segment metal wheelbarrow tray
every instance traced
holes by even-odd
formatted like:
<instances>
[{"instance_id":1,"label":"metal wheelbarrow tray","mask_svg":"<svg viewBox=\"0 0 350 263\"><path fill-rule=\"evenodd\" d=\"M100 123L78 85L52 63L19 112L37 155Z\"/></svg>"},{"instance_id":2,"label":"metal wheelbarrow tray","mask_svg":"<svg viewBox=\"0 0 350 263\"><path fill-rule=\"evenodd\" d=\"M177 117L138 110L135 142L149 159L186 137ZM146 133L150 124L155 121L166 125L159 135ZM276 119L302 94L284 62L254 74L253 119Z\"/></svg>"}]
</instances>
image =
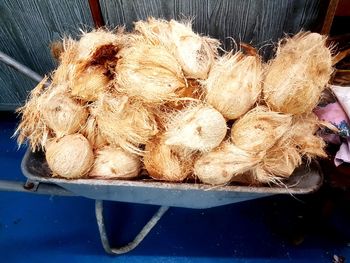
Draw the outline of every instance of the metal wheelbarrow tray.
<instances>
[{"instance_id":1,"label":"metal wheelbarrow tray","mask_svg":"<svg viewBox=\"0 0 350 263\"><path fill-rule=\"evenodd\" d=\"M322 173L317 164L313 164L307 167L303 166L297 169L289 179L285 182L285 186L269 186L261 187L239 186L231 185L215 187L203 184L185 183L173 183L157 182L153 180L116 180L84 179L70 180L58 178L50 177L51 172L46 162L44 154L41 152L33 153L28 149L22 161L21 167L24 174L32 184L40 185L41 184L45 186L46 192L62 194L62 191L69 195L76 195L88 198L95 199L95 213L100 236L104 250L109 254L118 255L126 253L137 247L166 212L171 207L178 207L202 209L240 202L277 194L307 194L315 191L322 185ZM123 246L115 248L111 247L106 230L103 213L103 200L118 201L123 202L156 205L161 206L158 210L131 242Z\"/></svg>"},{"instance_id":2,"label":"metal wheelbarrow tray","mask_svg":"<svg viewBox=\"0 0 350 263\"><path fill-rule=\"evenodd\" d=\"M54 184L59 186L77 195L98 200L107 200L134 203L191 208L209 208L263 197L278 194L306 194L316 191L322 183L322 176L320 170L316 164L308 166L302 166L296 170L289 180L285 182L286 187L273 185L262 187L240 186L231 185L214 187L209 185L188 183L171 183L159 182L152 180L116 180L84 179L70 180L50 177L50 170L47 165L44 154L40 152L34 153L28 150L25 155L22 162L22 170L25 176L32 181L36 182Z\"/></svg>"}]
</instances>

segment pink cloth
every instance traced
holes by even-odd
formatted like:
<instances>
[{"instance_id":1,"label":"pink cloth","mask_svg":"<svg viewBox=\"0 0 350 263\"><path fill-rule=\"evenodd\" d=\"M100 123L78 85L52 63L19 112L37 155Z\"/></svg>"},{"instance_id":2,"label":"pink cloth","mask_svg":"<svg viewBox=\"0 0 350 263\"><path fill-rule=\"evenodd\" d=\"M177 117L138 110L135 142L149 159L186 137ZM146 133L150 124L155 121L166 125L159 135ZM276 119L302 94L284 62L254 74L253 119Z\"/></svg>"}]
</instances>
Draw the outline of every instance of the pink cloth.
<instances>
[{"instance_id":1,"label":"pink cloth","mask_svg":"<svg viewBox=\"0 0 350 263\"><path fill-rule=\"evenodd\" d=\"M335 125L337 125L341 123L341 122L345 120L348 124L350 123L347 115L340 104L337 102L328 104L324 107L317 107L314 111L314 112L318 117L321 120L330 122Z\"/></svg>"},{"instance_id":2,"label":"pink cloth","mask_svg":"<svg viewBox=\"0 0 350 263\"><path fill-rule=\"evenodd\" d=\"M336 126L339 130L338 135L345 138L349 136L350 136L350 122L348 117L346 113L338 102L334 102L336 103L331 103L323 107L317 107L314 111L314 112L318 117L320 120L329 122ZM332 143L336 143L337 139L333 136L334 137L324 137L325 140ZM330 133L329 130L327 135ZM327 139L332 139L330 140Z\"/></svg>"},{"instance_id":3,"label":"pink cloth","mask_svg":"<svg viewBox=\"0 0 350 263\"><path fill-rule=\"evenodd\" d=\"M349 163L350 163L350 138L347 138L346 141L341 144L340 148L336 154L334 161L335 165L338 166L344 162Z\"/></svg>"}]
</instances>

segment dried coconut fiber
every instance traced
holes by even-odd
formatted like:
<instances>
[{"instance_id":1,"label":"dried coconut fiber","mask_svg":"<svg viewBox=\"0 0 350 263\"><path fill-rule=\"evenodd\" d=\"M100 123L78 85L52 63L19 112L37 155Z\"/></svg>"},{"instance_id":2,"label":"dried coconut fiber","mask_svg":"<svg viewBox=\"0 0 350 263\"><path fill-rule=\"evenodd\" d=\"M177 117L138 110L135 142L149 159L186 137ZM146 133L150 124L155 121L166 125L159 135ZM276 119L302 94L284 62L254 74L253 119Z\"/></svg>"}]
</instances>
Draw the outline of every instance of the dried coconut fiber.
<instances>
[{"instance_id":1,"label":"dried coconut fiber","mask_svg":"<svg viewBox=\"0 0 350 263\"><path fill-rule=\"evenodd\" d=\"M256 166L251 169L252 179L252 184L267 183L281 184L283 179L288 178L294 171L297 167L301 165L302 159L300 154L295 146L289 138L286 135L285 138L281 138L277 143L266 151L262 159Z\"/></svg>"},{"instance_id":2,"label":"dried coconut fiber","mask_svg":"<svg viewBox=\"0 0 350 263\"><path fill-rule=\"evenodd\" d=\"M303 157L309 162L316 157L325 157L327 156L324 150L326 144L320 136L316 135L316 131L318 130L320 123L315 114L311 113L308 114L299 115L293 117L291 126L275 144L269 149L266 152L260 163L252 170L253 179L255 183L274 183L281 184L282 180L289 177L297 167L301 165Z\"/></svg>"},{"instance_id":3,"label":"dried coconut fiber","mask_svg":"<svg viewBox=\"0 0 350 263\"><path fill-rule=\"evenodd\" d=\"M259 161L259 157L244 150L239 148L235 145L229 142L223 142L221 145L212 151L204 154L195 162L194 167L194 174L199 178L202 183L213 185L224 185L229 183L236 177L241 177L246 183L247 181L241 176L246 172L251 170Z\"/></svg>"},{"instance_id":4,"label":"dried coconut fiber","mask_svg":"<svg viewBox=\"0 0 350 263\"><path fill-rule=\"evenodd\" d=\"M244 115L233 124L231 131L231 139L234 144L242 149L254 153L258 153L262 151L265 151L272 147L277 141L280 138L291 128L292 120L291 115L270 111L266 106L257 106Z\"/></svg>"},{"instance_id":5,"label":"dried coconut fiber","mask_svg":"<svg viewBox=\"0 0 350 263\"><path fill-rule=\"evenodd\" d=\"M162 103L177 98L176 91L187 86L186 80L183 75L181 67L177 60L164 47L148 44L144 42L137 42L132 46L121 51L117 66L118 71L116 75L116 86L118 91L126 94L132 97L137 97L148 103Z\"/></svg>"},{"instance_id":6,"label":"dried coconut fiber","mask_svg":"<svg viewBox=\"0 0 350 263\"><path fill-rule=\"evenodd\" d=\"M110 78L106 75L108 75L108 71L104 68L99 66L92 66L94 67L89 67L80 73L76 73L77 75L72 78L70 82L71 94L74 97L76 97L85 101L95 101L98 99L99 95L103 93L108 90L109 82L110 84Z\"/></svg>"},{"instance_id":7,"label":"dried coconut fiber","mask_svg":"<svg viewBox=\"0 0 350 263\"><path fill-rule=\"evenodd\" d=\"M98 97L99 94L108 89L108 85L113 76L112 71L115 71L115 67L117 62L117 53L125 45L125 40L124 33L120 30L116 33L105 30L100 29L87 33L84 32L80 40L76 41L69 39L64 39L64 50L60 57L61 58L61 62L53 77L54 83L62 84L63 83L67 84L73 96L86 101L95 101Z\"/></svg>"},{"instance_id":8,"label":"dried coconut fiber","mask_svg":"<svg viewBox=\"0 0 350 263\"><path fill-rule=\"evenodd\" d=\"M80 62L85 61L90 61L97 57L101 57L101 54L96 54L102 51L101 48L104 47L114 46L118 48L124 45L125 39L123 34L123 30L122 28L115 32L109 31L104 29L100 29L94 30L88 33L84 32L78 43L77 50L77 58ZM116 53L111 50L104 50L105 61L110 55L106 54L106 51ZM102 63L97 63L100 64Z\"/></svg>"},{"instance_id":9,"label":"dried coconut fiber","mask_svg":"<svg viewBox=\"0 0 350 263\"><path fill-rule=\"evenodd\" d=\"M176 182L180 182L184 180L189 176L192 171L193 161L194 157L175 147L164 144L164 139L162 135L158 135L153 139L149 141L146 145L144 158L143 159L145 167L150 177L156 180Z\"/></svg>"},{"instance_id":10,"label":"dried coconut fiber","mask_svg":"<svg viewBox=\"0 0 350 263\"><path fill-rule=\"evenodd\" d=\"M207 152L220 145L226 135L227 129L226 122L223 116L218 111L211 107L203 104L193 104L176 113L169 117L169 121L166 128L165 139L165 144L179 147L187 151L194 151Z\"/></svg>"},{"instance_id":11,"label":"dried coconut fiber","mask_svg":"<svg viewBox=\"0 0 350 263\"><path fill-rule=\"evenodd\" d=\"M58 176L69 179L74 179L84 177L92 167L94 159L93 151L87 139L83 135L79 134L74 134L65 136L59 139L53 139L47 143L46 152L46 159L49 166L53 173L53 176Z\"/></svg>"},{"instance_id":12,"label":"dried coconut fiber","mask_svg":"<svg viewBox=\"0 0 350 263\"><path fill-rule=\"evenodd\" d=\"M46 142L50 137L50 130L47 125L44 121L39 107L40 105L39 101L41 96L45 90L45 83L47 82L48 78L45 77L30 93L29 98L23 107L20 107L17 111L21 116L21 120L13 136L18 136L17 139L18 145L22 145L28 140L30 147L33 152L43 149Z\"/></svg>"},{"instance_id":13,"label":"dried coconut fiber","mask_svg":"<svg viewBox=\"0 0 350 263\"><path fill-rule=\"evenodd\" d=\"M99 128L98 127L96 119L94 116L90 115L81 131L81 132L88 140L93 148L94 149L99 149L107 145L108 144L106 140L102 135Z\"/></svg>"},{"instance_id":14,"label":"dried coconut fiber","mask_svg":"<svg viewBox=\"0 0 350 263\"><path fill-rule=\"evenodd\" d=\"M286 38L280 41L275 58L270 61L266 71L266 75L264 81L263 92L264 98L267 104L272 110L293 114L310 113L318 103L320 99L321 94L330 78L332 71L332 58L330 49L326 47L326 37L317 33L301 32L290 38Z\"/></svg>"},{"instance_id":15,"label":"dried coconut fiber","mask_svg":"<svg viewBox=\"0 0 350 263\"><path fill-rule=\"evenodd\" d=\"M67 84L73 77L77 55L77 50L78 42L74 40L71 38L65 37L62 42L63 48L63 50L60 55L59 60L59 65L57 69L53 72L52 77L52 84L55 85L67 85Z\"/></svg>"},{"instance_id":16,"label":"dried coconut fiber","mask_svg":"<svg viewBox=\"0 0 350 263\"><path fill-rule=\"evenodd\" d=\"M75 100L69 97L69 95L66 91L65 86L61 86L53 87L51 86L40 98L38 107L42 113L42 117L44 121L47 125L53 132L56 137L59 138L65 135L72 134L78 132L84 126L88 116L88 112L87 108L79 103Z\"/></svg>"},{"instance_id":17,"label":"dried coconut fiber","mask_svg":"<svg viewBox=\"0 0 350 263\"><path fill-rule=\"evenodd\" d=\"M240 52L235 54L229 53L219 58L214 64L207 78L203 83L206 93L205 100L216 109L223 114L224 118L231 120L236 119L244 114L253 107L261 93L262 65L259 56L247 56Z\"/></svg>"},{"instance_id":18,"label":"dried coconut fiber","mask_svg":"<svg viewBox=\"0 0 350 263\"><path fill-rule=\"evenodd\" d=\"M299 153L309 161L317 157L327 157L325 150L326 144L324 140L316 133L322 124L314 113L310 113L293 117L293 121L291 129L287 132L286 136L288 136L297 149L298 149Z\"/></svg>"},{"instance_id":19,"label":"dried coconut fiber","mask_svg":"<svg viewBox=\"0 0 350 263\"><path fill-rule=\"evenodd\" d=\"M138 147L148 142L148 140L158 133L157 123L153 114L144 104L137 100L132 100L126 96L106 94L101 96L92 107L92 114L96 119L99 130L103 138L105 138L108 143L115 146L119 146L130 153L142 154L142 150Z\"/></svg>"},{"instance_id":20,"label":"dried coconut fiber","mask_svg":"<svg viewBox=\"0 0 350 263\"><path fill-rule=\"evenodd\" d=\"M22 115L21 121L15 134L18 134L18 143L22 144L27 137L30 141L31 147L33 151L40 149L43 149L48 138L53 136L60 137L78 132L82 128L86 121L88 114L87 109L82 105L70 97L66 90L66 86L62 85L56 85L52 84L46 88L47 78L44 78L39 84L31 93L29 100L24 107L20 108L19 111Z\"/></svg>"},{"instance_id":21,"label":"dried coconut fiber","mask_svg":"<svg viewBox=\"0 0 350 263\"><path fill-rule=\"evenodd\" d=\"M153 44L160 44L167 48L175 57L180 64L187 78L202 79L206 79L211 66L218 54L218 48L221 44L218 40L207 37L200 36L192 31L191 22L178 22L174 20L168 21L150 18L146 21L139 21L135 23L135 31L140 33L144 38L147 41Z\"/></svg>"},{"instance_id":22,"label":"dried coconut fiber","mask_svg":"<svg viewBox=\"0 0 350 263\"><path fill-rule=\"evenodd\" d=\"M103 179L129 179L138 177L141 169L141 164L140 157L136 155L130 153L126 151L119 147L112 147L108 146L97 150L94 165L88 177Z\"/></svg>"}]
</instances>

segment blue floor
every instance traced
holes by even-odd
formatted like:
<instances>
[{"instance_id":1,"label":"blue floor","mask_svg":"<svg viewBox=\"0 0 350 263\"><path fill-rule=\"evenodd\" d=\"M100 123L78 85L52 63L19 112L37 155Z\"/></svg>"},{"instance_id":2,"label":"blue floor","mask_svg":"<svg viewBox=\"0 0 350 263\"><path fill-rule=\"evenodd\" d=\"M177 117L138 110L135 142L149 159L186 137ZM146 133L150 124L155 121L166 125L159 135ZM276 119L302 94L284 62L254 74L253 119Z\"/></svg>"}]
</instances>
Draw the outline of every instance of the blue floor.
<instances>
[{"instance_id":1,"label":"blue floor","mask_svg":"<svg viewBox=\"0 0 350 263\"><path fill-rule=\"evenodd\" d=\"M59 197L10 192L0 192L0 262L97 262L101 263L106 262L331 262L334 255L342 256L350 261L350 205L349 194L325 187L317 193L309 196L276 196L210 209L198 210L171 208L149 235L135 250L126 255L115 257L106 255L100 242L94 214L94 200L76 197ZM157 207L107 202L105 210L106 222L112 245L120 245L129 242L156 210ZM15 141L9 138L14 130L15 120L12 115L0 113L0 179L25 180L20 171L20 162L25 149L17 150Z\"/></svg>"}]
</instances>

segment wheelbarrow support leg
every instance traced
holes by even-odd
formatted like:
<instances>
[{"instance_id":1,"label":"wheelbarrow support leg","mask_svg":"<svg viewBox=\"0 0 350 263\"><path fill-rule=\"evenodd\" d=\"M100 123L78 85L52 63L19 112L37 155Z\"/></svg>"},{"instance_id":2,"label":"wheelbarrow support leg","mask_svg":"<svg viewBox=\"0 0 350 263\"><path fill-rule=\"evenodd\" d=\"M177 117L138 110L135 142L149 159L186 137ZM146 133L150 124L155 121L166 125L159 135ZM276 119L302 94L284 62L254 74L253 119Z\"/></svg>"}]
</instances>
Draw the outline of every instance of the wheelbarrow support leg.
<instances>
[{"instance_id":1,"label":"wheelbarrow support leg","mask_svg":"<svg viewBox=\"0 0 350 263\"><path fill-rule=\"evenodd\" d=\"M134 239L133 241L124 246L117 248L111 248L109 242L105 227L104 221L103 210L103 200L95 200L95 212L100 236L104 250L109 254L118 255L126 253L136 248L152 229L166 212L170 208L165 206L161 206L158 210L148 222Z\"/></svg>"}]
</instances>

